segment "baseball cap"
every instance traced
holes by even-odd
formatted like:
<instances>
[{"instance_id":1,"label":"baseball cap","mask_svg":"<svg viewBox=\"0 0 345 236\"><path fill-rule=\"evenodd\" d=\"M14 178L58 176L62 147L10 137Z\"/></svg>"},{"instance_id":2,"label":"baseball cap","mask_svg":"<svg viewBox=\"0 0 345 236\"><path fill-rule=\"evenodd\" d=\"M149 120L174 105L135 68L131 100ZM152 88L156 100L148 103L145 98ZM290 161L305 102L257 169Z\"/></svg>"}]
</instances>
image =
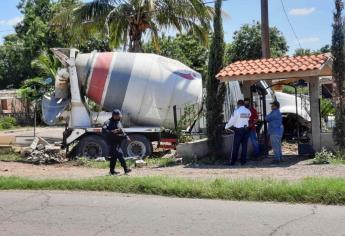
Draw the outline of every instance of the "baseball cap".
<instances>
[{"instance_id":1,"label":"baseball cap","mask_svg":"<svg viewBox=\"0 0 345 236\"><path fill-rule=\"evenodd\" d=\"M276 100L271 103L270 104L277 106L279 108L280 107L280 103Z\"/></svg>"},{"instance_id":2,"label":"baseball cap","mask_svg":"<svg viewBox=\"0 0 345 236\"><path fill-rule=\"evenodd\" d=\"M112 115L115 115L122 116L122 112L118 109L115 109L112 111Z\"/></svg>"}]
</instances>

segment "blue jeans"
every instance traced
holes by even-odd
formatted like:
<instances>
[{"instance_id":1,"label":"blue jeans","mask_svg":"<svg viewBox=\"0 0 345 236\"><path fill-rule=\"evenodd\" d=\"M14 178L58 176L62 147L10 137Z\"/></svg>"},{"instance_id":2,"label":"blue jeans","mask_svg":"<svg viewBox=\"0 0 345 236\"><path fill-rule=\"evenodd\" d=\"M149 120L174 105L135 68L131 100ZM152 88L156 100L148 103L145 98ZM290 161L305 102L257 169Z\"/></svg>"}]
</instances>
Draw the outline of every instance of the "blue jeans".
<instances>
[{"instance_id":1,"label":"blue jeans","mask_svg":"<svg viewBox=\"0 0 345 236\"><path fill-rule=\"evenodd\" d=\"M256 132L251 130L249 134L249 138L251 142L253 149L253 153L255 157L259 157L260 155L260 149L259 144L257 139L257 135Z\"/></svg>"},{"instance_id":2,"label":"blue jeans","mask_svg":"<svg viewBox=\"0 0 345 236\"><path fill-rule=\"evenodd\" d=\"M282 149L281 144L282 136L278 135L270 135L270 139L273 151L274 151L275 159L276 160L281 160L282 158Z\"/></svg>"}]
</instances>

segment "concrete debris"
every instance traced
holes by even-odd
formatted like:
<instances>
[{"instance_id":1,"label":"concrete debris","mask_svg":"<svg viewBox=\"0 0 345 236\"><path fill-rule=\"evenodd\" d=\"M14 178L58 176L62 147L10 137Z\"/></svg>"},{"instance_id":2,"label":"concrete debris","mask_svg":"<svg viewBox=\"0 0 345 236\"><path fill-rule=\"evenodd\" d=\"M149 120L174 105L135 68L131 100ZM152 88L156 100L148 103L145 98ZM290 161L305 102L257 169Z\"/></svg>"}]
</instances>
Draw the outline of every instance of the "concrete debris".
<instances>
[{"instance_id":1,"label":"concrete debris","mask_svg":"<svg viewBox=\"0 0 345 236\"><path fill-rule=\"evenodd\" d=\"M95 161L100 162L105 162L106 161L105 157L99 157L95 159Z\"/></svg>"},{"instance_id":2,"label":"concrete debris","mask_svg":"<svg viewBox=\"0 0 345 236\"><path fill-rule=\"evenodd\" d=\"M140 168L141 168L147 165L147 163L145 161L141 160L136 160L135 163L135 167Z\"/></svg>"},{"instance_id":3,"label":"concrete debris","mask_svg":"<svg viewBox=\"0 0 345 236\"><path fill-rule=\"evenodd\" d=\"M66 152L58 147L53 145L50 145L47 141L40 137L36 137L30 147L26 147L22 148L21 153L22 157L26 158L26 161L36 164L49 164L60 163L68 161L67 157L66 156Z\"/></svg>"}]
</instances>

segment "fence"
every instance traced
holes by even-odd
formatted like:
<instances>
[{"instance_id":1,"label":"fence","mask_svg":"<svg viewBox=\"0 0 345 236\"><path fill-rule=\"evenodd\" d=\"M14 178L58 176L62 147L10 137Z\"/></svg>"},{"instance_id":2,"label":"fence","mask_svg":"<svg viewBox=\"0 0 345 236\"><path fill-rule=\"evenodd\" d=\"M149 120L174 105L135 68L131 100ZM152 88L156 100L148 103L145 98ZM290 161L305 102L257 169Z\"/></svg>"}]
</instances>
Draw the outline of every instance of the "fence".
<instances>
[{"instance_id":1,"label":"fence","mask_svg":"<svg viewBox=\"0 0 345 236\"><path fill-rule=\"evenodd\" d=\"M5 117L11 117L15 118L18 125L33 125L34 123L34 113L0 113L0 119L4 118Z\"/></svg>"}]
</instances>

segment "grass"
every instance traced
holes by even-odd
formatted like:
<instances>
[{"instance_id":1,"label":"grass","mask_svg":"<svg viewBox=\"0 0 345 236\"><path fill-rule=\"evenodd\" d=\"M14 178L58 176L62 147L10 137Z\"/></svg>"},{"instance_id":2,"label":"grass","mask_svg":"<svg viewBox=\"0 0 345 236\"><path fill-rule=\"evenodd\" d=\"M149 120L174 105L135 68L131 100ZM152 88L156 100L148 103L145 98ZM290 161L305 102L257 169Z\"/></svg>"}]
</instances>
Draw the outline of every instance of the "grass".
<instances>
[{"instance_id":1,"label":"grass","mask_svg":"<svg viewBox=\"0 0 345 236\"><path fill-rule=\"evenodd\" d=\"M1 154L0 157L0 161L9 162L18 162L23 161L23 157L22 159L21 156L19 154L15 153L4 153L6 154Z\"/></svg>"},{"instance_id":2,"label":"grass","mask_svg":"<svg viewBox=\"0 0 345 236\"><path fill-rule=\"evenodd\" d=\"M47 179L37 180L15 177L0 177L0 190L8 190L12 189L27 190L52 190L87 191L104 191L139 194L148 194L177 197L188 198L218 199L231 200L264 201L270 201L296 203L303 203L334 204L345 205L345 178L309 178L299 181L293 182L264 179L226 180L225 179L207 180L201 181L178 178L160 177L102 177L90 179L76 180Z\"/></svg>"}]
</instances>

